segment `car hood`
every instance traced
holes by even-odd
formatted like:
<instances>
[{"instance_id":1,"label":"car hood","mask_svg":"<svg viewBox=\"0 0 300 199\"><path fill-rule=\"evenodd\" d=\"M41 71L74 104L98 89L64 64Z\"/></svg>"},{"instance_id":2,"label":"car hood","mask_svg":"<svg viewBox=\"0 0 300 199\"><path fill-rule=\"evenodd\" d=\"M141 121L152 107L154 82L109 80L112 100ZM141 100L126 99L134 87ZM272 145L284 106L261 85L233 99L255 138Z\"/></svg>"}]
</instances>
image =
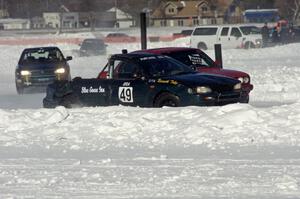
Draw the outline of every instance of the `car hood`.
<instances>
[{"instance_id":1,"label":"car hood","mask_svg":"<svg viewBox=\"0 0 300 199\"><path fill-rule=\"evenodd\" d=\"M200 68L196 70L199 72L206 72L206 73L222 75L233 78L245 77L249 77L249 75L247 73L239 71L233 70L224 69L220 68Z\"/></svg>"},{"instance_id":2,"label":"car hood","mask_svg":"<svg viewBox=\"0 0 300 199\"><path fill-rule=\"evenodd\" d=\"M177 75L169 77L163 78L161 79L168 80L173 80L185 85L189 87L203 86L218 87L227 86L231 87L237 84L238 83L240 83L241 82L235 79L219 75L216 75L204 73L188 73L190 74Z\"/></svg>"},{"instance_id":3,"label":"car hood","mask_svg":"<svg viewBox=\"0 0 300 199\"><path fill-rule=\"evenodd\" d=\"M48 69L62 67L66 66L67 65L63 62L55 62L51 63L38 63L24 64L20 64L19 67L20 69L25 70L31 70L44 69Z\"/></svg>"}]
</instances>

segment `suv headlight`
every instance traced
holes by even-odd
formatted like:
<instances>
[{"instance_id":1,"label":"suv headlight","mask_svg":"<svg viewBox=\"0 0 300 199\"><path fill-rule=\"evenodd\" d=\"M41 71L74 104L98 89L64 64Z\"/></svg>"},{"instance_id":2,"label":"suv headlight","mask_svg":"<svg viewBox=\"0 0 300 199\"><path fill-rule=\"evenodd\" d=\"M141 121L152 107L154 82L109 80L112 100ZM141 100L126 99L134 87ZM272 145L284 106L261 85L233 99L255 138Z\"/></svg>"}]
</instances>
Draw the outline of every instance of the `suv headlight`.
<instances>
[{"instance_id":1,"label":"suv headlight","mask_svg":"<svg viewBox=\"0 0 300 199\"><path fill-rule=\"evenodd\" d=\"M199 87L196 88L196 93L201 94L211 93L212 92L211 88L203 86Z\"/></svg>"},{"instance_id":2,"label":"suv headlight","mask_svg":"<svg viewBox=\"0 0 300 199\"><path fill-rule=\"evenodd\" d=\"M23 76L26 76L31 75L31 72L27 70L23 70L19 73Z\"/></svg>"},{"instance_id":3,"label":"suv headlight","mask_svg":"<svg viewBox=\"0 0 300 199\"><path fill-rule=\"evenodd\" d=\"M59 68L55 70L56 75L57 74L61 74L65 73L65 68Z\"/></svg>"},{"instance_id":4,"label":"suv headlight","mask_svg":"<svg viewBox=\"0 0 300 199\"><path fill-rule=\"evenodd\" d=\"M262 40L260 39L256 39L255 42L258 46L259 45L262 43Z\"/></svg>"},{"instance_id":5,"label":"suv headlight","mask_svg":"<svg viewBox=\"0 0 300 199\"><path fill-rule=\"evenodd\" d=\"M242 88L242 84L240 83L237 84L233 86L235 87L233 87L235 91L236 90L240 90Z\"/></svg>"}]
</instances>

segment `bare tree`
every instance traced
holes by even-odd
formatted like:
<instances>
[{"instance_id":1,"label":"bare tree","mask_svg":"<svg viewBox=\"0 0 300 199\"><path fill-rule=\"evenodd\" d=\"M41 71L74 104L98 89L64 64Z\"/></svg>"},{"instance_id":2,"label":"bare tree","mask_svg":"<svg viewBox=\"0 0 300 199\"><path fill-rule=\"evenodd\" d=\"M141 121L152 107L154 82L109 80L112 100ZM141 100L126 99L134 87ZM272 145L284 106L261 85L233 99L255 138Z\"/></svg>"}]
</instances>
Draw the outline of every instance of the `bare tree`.
<instances>
[{"instance_id":1,"label":"bare tree","mask_svg":"<svg viewBox=\"0 0 300 199\"><path fill-rule=\"evenodd\" d=\"M298 17L299 19L300 11L300 0L286 0L284 1L280 0L276 0L275 5L280 11L283 17L284 17L292 21L293 22L297 21Z\"/></svg>"}]
</instances>

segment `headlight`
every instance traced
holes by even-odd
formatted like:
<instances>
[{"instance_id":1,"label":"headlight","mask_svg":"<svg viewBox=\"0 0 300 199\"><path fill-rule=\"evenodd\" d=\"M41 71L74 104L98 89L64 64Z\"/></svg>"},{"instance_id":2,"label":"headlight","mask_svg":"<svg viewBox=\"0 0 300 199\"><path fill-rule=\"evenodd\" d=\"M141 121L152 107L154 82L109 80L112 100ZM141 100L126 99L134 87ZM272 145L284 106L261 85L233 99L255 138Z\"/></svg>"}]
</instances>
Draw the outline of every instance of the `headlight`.
<instances>
[{"instance_id":1,"label":"headlight","mask_svg":"<svg viewBox=\"0 0 300 199\"><path fill-rule=\"evenodd\" d=\"M234 90L240 90L242 86L242 85L243 84L239 83L234 86Z\"/></svg>"},{"instance_id":2,"label":"headlight","mask_svg":"<svg viewBox=\"0 0 300 199\"><path fill-rule=\"evenodd\" d=\"M255 42L258 46L259 45L262 43L262 40L260 39L256 39Z\"/></svg>"},{"instance_id":3,"label":"headlight","mask_svg":"<svg viewBox=\"0 0 300 199\"><path fill-rule=\"evenodd\" d=\"M61 74L65 73L65 68L60 68L56 70L55 71L56 74Z\"/></svg>"},{"instance_id":4,"label":"headlight","mask_svg":"<svg viewBox=\"0 0 300 199\"><path fill-rule=\"evenodd\" d=\"M211 93L212 92L211 88L202 86L203 87L197 87L196 89L196 93L201 94Z\"/></svg>"},{"instance_id":5,"label":"headlight","mask_svg":"<svg viewBox=\"0 0 300 199\"><path fill-rule=\"evenodd\" d=\"M250 82L250 79L251 78L247 77L242 78L244 79L244 83L246 83L246 84Z\"/></svg>"},{"instance_id":6,"label":"headlight","mask_svg":"<svg viewBox=\"0 0 300 199\"><path fill-rule=\"evenodd\" d=\"M242 82L240 83L245 83L246 84L250 82L250 78L248 77L239 77L238 80Z\"/></svg>"},{"instance_id":7,"label":"headlight","mask_svg":"<svg viewBox=\"0 0 300 199\"><path fill-rule=\"evenodd\" d=\"M244 78L243 77L239 77L238 80L242 83L244 83Z\"/></svg>"},{"instance_id":8,"label":"headlight","mask_svg":"<svg viewBox=\"0 0 300 199\"><path fill-rule=\"evenodd\" d=\"M22 70L21 73L22 76L26 76L31 75L31 72L26 70Z\"/></svg>"}]
</instances>

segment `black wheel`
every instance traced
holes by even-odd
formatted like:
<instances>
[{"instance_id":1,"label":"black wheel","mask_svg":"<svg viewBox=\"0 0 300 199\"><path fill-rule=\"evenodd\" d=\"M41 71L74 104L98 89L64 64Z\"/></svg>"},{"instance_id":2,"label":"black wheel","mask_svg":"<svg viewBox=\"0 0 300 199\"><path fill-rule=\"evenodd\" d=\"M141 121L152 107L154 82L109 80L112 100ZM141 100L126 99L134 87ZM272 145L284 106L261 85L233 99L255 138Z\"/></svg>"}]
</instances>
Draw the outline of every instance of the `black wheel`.
<instances>
[{"instance_id":1,"label":"black wheel","mask_svg":"<svg viewBox=\"0 0 300 199\"><path fill-rule=\"evenodd\" d=\"M249 102L249 96L245 97L243 97L240 101L240 103L243 103L248 104Z\"/></svg>"},{"instance_id":2,"label":"black wheel","mask_svg":"<svg viewBox=\"0 0 300 199\"><path fill-rule=\"evenodd\" d=\"M24 93L24 87L22 86L16 85L16 90L19 95L23 95Z\"/></svg>"},{"instance_id":3,"label":"black wheel","mask_svg":"<svg viewBox=\"0 0 300 199\"><path fill-rule=\"evenodd\" d=\"M174 107L178 107L180 103L180 101L178 97L170 93L163 93L159 95L156 99L154 103L154 107L161 107L165 106Z\"/></svg>"},{"instance_id":4,"label":"black wheel","mask_svg":"<svg viewBox=\"0 0 300 199\"><path fill-rule=\"evenodd\" d=\"M198 49L203 50L207 50L207 47L205 43L201 42L199 44L198 42L198 47L197 45Z\"/></svg>"},{"instance_id":5,"label":"black wheel","mask_svg":"<svg viewBox=\"0 0 300 199\"><path fill-rule=\"evenodd\" d=\"M255 45L251 42L246 42L245 45L245 49L248 49L255 48Z\"/></svg>"},{"instance_id":6,"label":"black wheel","mask_svg":"<svg viewBox=\"0 0 300 199\"><path fill-rule=\"evenodd\" d=\"M77 96L73 94L69 94L65 96L64 96L60 103L58 103L62 106L67 107L65 108L70 108L81 107L81 105Z\"/></svg>"}]
</instances>

